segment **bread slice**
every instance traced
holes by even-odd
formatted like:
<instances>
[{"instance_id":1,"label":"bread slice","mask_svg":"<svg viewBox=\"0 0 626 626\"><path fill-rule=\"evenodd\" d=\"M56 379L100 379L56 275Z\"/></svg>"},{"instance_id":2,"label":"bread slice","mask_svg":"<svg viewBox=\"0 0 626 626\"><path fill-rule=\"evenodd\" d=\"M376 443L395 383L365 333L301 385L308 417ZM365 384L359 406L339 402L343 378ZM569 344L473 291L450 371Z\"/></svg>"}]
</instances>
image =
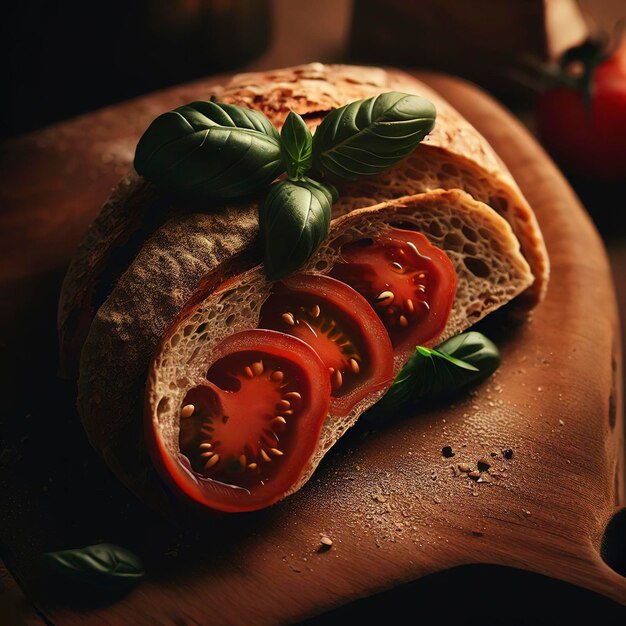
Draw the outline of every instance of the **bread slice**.
<instances>
[{"instance_id":1,"label":"bread slice","mask_svg":"<svg viewBox=\"0 0 626 626\"><path fill-rule=\"evenodd\" d=\"M531 285L534 278L508 223L487 206L460 190L440 191L410 196L354 211L334 221L329 237L303 269L304 273L327 274L341 255L341 247L352 242L380 236L392 224L423 233L431 243L445 251L455 267L458 279L458 286L451 315L439 341L461 332L486 315L508 302ZM234 333L258 327L262 306L272 292L273 284L265 279L262 266L257 266L231 279L221 288L198 293L165 333L150 369L146 391L146 404L150 413L149 417L166 449L175 457L180 453L178 446L180 411L189 390L206 380L206 373L215 360L215 350L221 341ZM357 403L347 416L329 415L326 419L314 453L300 476L287 495L294 492L306 483L325 454L367 408L379 399L385 390L378 390ZM396 351L394 374L401 368L410 352Z\"/></svg>"},{"instance_id":2,"label":"bread slice","mask_svg":"<svg viewBox=\"0 0 626 626\"><path fill-rule=\"evenodd\" d=\"M300 113L313 130L330 110L352 101L394 89L422 95L432 100L437 106L438 117L435 129L409 157L383 174L340 185L342 196L333 208L334 216L391 199L438 189L462 189L493 208L510 223L536 279L524 296L525 307L533 306L545 292L550 269L542 236L533 213L505 166L480 134L430 88L410 75L396 70L367 67L313 63L279 70L236 75L222 86L194 87L194 98L201 99L216 95L220 100L262 110L279 129L290 109ZM58 322L62 372L69 376L77 375L80 354L94 316L117 282L139 254L142 245L164 222L180 213L183 225L189 208L164 197L134 172L130 172L116 188L76 253L63 284L59 305ZM243 233L240 239L242 247L251 247L255 233L245 231L249 236L244 243Z\"/></svg>"},{"instance_id":3,"label":"bread slice","mask_svg":"<svg viewBox=\"0 0 626 626\"><path fill-rule=\"evenodd\" d=\"M291 108L306 116L310 127L317 126L327 112L355 99L370 97L379 93L393 90L420 95L432 101L437 108L437 121L434 129L407 159L382 174L340 187L342 199L333 208L334 216L350 210L400 196L421 193L435 189L462 189L492 207L509 222L536 279L523 298L523 305L530 308L544 297L549 278L549 261L542 235L534 214L507 168L488 143L453 107L428 86L406 72L394 69L313 63L306 65L265 72L238 74L216 94L222 100L261 109L280 125Z\"/></svg>"}]
</instances>

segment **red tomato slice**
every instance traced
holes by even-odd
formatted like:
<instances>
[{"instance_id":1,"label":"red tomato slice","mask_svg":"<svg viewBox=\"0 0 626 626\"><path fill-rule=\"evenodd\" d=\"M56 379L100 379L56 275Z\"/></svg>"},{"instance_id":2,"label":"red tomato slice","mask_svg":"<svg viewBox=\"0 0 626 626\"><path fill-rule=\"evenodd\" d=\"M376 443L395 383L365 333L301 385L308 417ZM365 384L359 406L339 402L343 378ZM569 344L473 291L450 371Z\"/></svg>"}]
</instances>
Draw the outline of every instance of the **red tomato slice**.
<instances>
[{"instance_id":1,"label":"red tomato slice","mask_svg":"<svg viewBox=\"0 0 626 626\"><path fill-rule=\"evenodd\" d=\"M393 380L393 353L388 334L374 311L364 298L346 284L325 276L300 274L287 278L276 284L273 293L263 306L261 311L260 326L291 334L303 340L313 348L325 364L332 389L330 412L334 415L347 415L356 404L370 393L387 387Z\"/></svg>"},{"instance_id":2,"label":"red tomato slice","mask_svg":"<svg viewBox=\"0 0 626 626\"><path fill-rule=\"evenodd\" d=\"M375 240L367 239L346 245L341 250L342 262L336 263L331 272L332 276L348 284L365 297L383 322L388 332L396 354L407 356L418 345L426 346L433 345L445 327L452 308L457 285L457 277L452 263L444 251L432 245L425 236L417 232L395 228L391 228Z\"/></svg>"},{"instance_id":3,"label":"red tomato slice","mask_svg":"<svg viewBox=\"0 0 626 626\"><path fill-rule=\"evenodd\" d=\"M313 454L329 407L330 385L327 368L312 348L298 338L268 330L252 330L236 333L222 341L215 350L216 358L207 375L207 381L189 390L178 411L180 419L179 454L172 454L160 434L172 424L160 424L150 406L147 411L147 432L153 457L164 478L179 492L205 507L226 512L252 511L266 507L281 499L297 480Z\"/></svg>"}]
</instances>

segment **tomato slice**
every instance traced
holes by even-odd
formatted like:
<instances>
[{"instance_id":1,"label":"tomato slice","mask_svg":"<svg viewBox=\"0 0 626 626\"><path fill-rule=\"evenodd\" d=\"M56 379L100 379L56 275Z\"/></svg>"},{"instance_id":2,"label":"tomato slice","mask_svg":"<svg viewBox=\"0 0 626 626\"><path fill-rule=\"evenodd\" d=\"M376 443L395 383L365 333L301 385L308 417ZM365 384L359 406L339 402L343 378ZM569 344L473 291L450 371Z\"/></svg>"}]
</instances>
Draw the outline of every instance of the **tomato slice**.
<instances>
[{"instance_id":1,"label":"tomato slice","mask_svg":"<svg viewBox=\"0 0 626 626\"><path fill-rule=\"evenodd\" d=\"M390 227L383 235L374 239L366 239L348 244L341 248L341 261L335 264L331 272L332 276L348 284L365 297L383 322L388 332L396 354L412 351L417 345L433 345L445 327L451 311L457 287L457 277L452 263L444 251L432 245L425 236L418 232Z\"/></svg>"},{"instance_id":2,"label":"tomato slice","mask_svg":"<svg viewBox=\"0 0 626 626\"><path fill-rule=\"evenodd\" d=\"M165 445L161 436L163 425L149 412L147 423L148 436L157 465L168 482L185 495L205 507L226 512L252 511L266 507L281 499L298 479L313 454L329 407L330 385L327 369L313 349L297 338L274 331L258 329L236 333L221 342L215 349L216 359L207 374L207 380L189 390L180 406L179 454L173 454Z\"/></svg>"},{"instance_id":3,"label":"tomato slice","mask_svg":"<svg viewBox=\"0 0 626 626\"><path fill-rule=\"evenodd\" d=\"M262 307L259 326L291 334L304 341L311 346L323 361L332 387L330 410L333 415L347 415L356 404L370 393L387 387L393 380L393 355L391 343L384 326L366 300L349 286L326 276L299 274L283 280L276 284L271 295Z\"/></svg>"}]
</instances>

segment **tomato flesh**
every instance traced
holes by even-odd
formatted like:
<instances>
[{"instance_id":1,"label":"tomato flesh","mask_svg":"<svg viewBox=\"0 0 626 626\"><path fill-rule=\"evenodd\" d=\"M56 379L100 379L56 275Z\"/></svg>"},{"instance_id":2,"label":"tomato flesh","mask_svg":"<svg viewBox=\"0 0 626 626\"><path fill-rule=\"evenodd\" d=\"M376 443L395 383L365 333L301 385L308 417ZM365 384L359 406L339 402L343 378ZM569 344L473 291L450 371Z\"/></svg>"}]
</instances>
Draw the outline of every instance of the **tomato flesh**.
<instances>
[{"instance_id":1,"label":"tomato flesh","mask_svg":"<svg viewBox=\"0 0 626 626\"><path fill-rule=\"evenodd\" d=\"M456 271L446 253L434 246L421 233L397 228L390 228L374 240L366 239L342 246L341 261L334 265L330 275L349 285L366 298L386 327L396 354L411 351L418 345L433 345L445 327L452 308L457 285Z\"/></svg>"},{"instance_id":2,"label":"tomato flesh","mask_svg":"<svg viewBox=\"0 0 626 626\"><path fill-rule=\"evenodd\" d=\"M393 380L393 357L391 344L385 328L365 299L346 284L325 276L300 274L276 283L272 294L261 308L260 326L272 329L298 337L312 347L324 363L332 389L330 411L335 415L346 415L363 398L374 391L385 388Z\"/></svg>"},{"instance_id":3,"label":"tomato flesh","mask_svg":"<svg viewBox=\"0 0 626 626\"><path fill-rule=\"evenodd\" d=\"M236 333L223 341L214 349L217 357L207 374L207 379L189 390L180 406L179 455L174 457L162 444L158 435L158 425L150 419L150 427L156 438L160 464L164 467L168 479L187 496L209 508L222 511L250 511L266 507L281 499L296 481L314 452L323 423L328 413L330 386L326 368L315 352L305 343L294 337L267 330L253 330Z\"/></svg>"}]
</instances>

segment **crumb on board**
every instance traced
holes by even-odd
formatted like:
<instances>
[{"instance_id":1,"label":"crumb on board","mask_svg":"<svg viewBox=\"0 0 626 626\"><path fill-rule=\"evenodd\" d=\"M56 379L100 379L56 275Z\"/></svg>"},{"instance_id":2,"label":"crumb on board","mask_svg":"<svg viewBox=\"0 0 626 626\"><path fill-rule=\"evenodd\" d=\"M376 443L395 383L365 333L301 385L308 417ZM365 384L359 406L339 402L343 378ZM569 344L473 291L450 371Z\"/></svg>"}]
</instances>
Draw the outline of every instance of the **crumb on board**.
<instances>
[{"instance_id":1,"label":"crumb on board","mask_svg":"<svg viewBox=\"0 0 626 626\"><path fill-rule=\"evenodd\" d=\"M320 541L319 552L325 552L329 550L330 550L333 545L333 540L329 537L326 535L322 534L320 538Z\"/></svg>"},{"instance_id":2,"label":"crumb on board","mask_svg":"<svg viewBox=\"0 0 626 626\"><path fill-rule=\"evenodd\" d=\"M484 457L477 461L477 467L480 472L484 472L488 470L491 466L491 462L487 459Z\"/></svg>"}]
</instances>

